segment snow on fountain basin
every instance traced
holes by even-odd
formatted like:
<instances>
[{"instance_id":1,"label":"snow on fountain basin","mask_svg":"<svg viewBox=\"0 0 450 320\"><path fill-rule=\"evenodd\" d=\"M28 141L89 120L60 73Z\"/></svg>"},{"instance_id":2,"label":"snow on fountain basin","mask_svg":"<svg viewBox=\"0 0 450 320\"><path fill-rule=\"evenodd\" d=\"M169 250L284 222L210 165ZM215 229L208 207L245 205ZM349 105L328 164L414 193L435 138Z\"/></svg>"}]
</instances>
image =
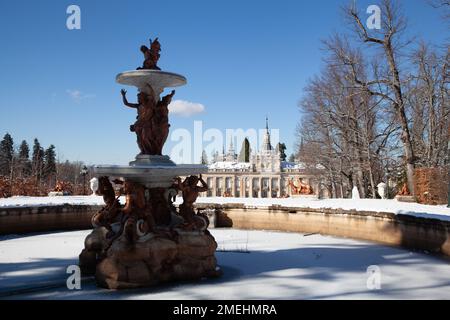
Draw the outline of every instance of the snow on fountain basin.
<instances>
[{"instance_id":1,"label":"snow on fountain basin","mask_svg":"<svg viewBox=\"0 0 450 320\"><path fill-rule=\"evenodd\" d=\"M395 200L354 199L325 199L321 200L298 198L287 198L283 199L265 198L234 198L212 197L200 197L196 202L200 204L237 204L244 205L248 207L264 207L277 206L307 208L318 209L323 208L366 211L381 212L410 215L418 217L439 219L446 221L450 221L450 209L444 205L436 206L399 202ZM65 204L74 205L104 205L102 197L96 196L73 196L51 197L24 197L20 196L4 199L0 199L0 212L2 208L21 207L33 207L63 205ZM182 199L178 196L177 203L181 203ZM120 199L124 203L124 197Z\"/></svg>"},{"instance_id":2,"label":"snow on fountain basin","mask_svg":"<svg viewBox=\"0 0 450 320\"><path fill-rule=\"evenodd\" d=\"M76 263L85 237L90 231L82 231L35 235L15 238L0 238L0 299L233 299L450 299L450 266L446 260L427 255L365 242L326 236L260 231L246 231L230 229L212 229L212 233L218 243L217 260L225 274L220 279L171 284L145 289L118 291L111 291L97 288L93 281L83 281L81 290L70 290L66 289L66 267ZM367 286L367 267L377 265L381 271L381 290L369 290ZM39 287L37 291L20 293L21 289ZM49 283L53 288L45 288ZM16 291L14 295L7 294Z\"/></svg>"}]
</instances>

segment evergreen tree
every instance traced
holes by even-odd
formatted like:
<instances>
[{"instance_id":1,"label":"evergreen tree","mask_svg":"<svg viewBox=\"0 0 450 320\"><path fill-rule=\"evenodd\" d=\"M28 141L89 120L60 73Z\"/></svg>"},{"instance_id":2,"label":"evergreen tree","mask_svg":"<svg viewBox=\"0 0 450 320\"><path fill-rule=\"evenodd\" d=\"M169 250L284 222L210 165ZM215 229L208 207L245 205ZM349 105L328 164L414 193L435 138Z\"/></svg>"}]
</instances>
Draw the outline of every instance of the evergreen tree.
<instances>
[{"instance_id":1,"label":"evergreen tree","mask_svg":"<svg viewBox=\"0 0 450 320\"><path fill-rule=\"evenodd\" d=\"M278 143L276 149L280 154L280 157L281 161L286 161L287 157L286 153L285 152L287 148L286 147L285 143Z\"/></svg>"},{"instance_id":2,"label":"evergreen tree","mask_svg":"<svg viewBox=\"0 0 450 320\"><path fill-rule=\"evenodd\" d=\"M207 155L204 149L202 152L201 160L201 164L206 165L208 164L208 160Z\"/></svg>"},{"instance_id":3,"label":"evergreen tree","mask_svg":"<svg viewBox=\"0 0 450 320\"><path fill-rule=\"evenodd\" d=\"M13 139L9 133L6 133L1 142L0 143L0 175L6 176L10 176L11 169L14 153L14 144Z\"/></svg>"},{"instance_id":4,"label":"evergreen tree","mask_svg":"<svg viewBox=\"0 0 450 320\"><path fill-rule=\"evenodd\" d=\"M31 163L29 157L30 150L29 147L28 143L24 140L23 140L19 148L19 163L21 176L29 176L31 172Z\"/></svg>"},{"instance_id":5,"label":"evergreen tree","mask_svg":"<svg viewBox=\"0 0 450 320\"><path fill-rule=\"evenodd\" d=\"M289 162L293 162L291 163L295 162L295 155L293 154L291 154L289 158Z\"/></svg>"},{"instance_id":6,"label":"evergreen tree","mask_svg":"<svg viewBox=\"0 0 450 320\"><path fill-rule=\"evenodd\" d=\"M44 160L44 151L39 142L37 138L35 138L34 141L32 159L32 171L33 177L34 175L39 182L40 180L42 175Z\"/></svg>"},{"instance_id":7,"label":"evergreen tree","mask_svg":"<svg viewBox=\"0 0 450 320\"><path fill-rule=\"evenodd\" d=\"M242 145L240 153L238 159L239 162L244 162L249 163L250 161L250 143L248 139L249 138L245 138Z\"/></svg>"},{"instance_id":8,"label":"evergreen tree","mask_svg":"<svg viewBox=\"0 0 450 320\"><path fill-rule=\"evenodd\" d=\"M56 156L55 147L54 145L50 145L48 149L45 150L44 155L43 178L49 178L55 175L56 173Z\"/></svg>"},{"instance_id":9,"label":"evergreen tree","mask_svg":"<svg viewBox=\"0 0 450 320\"><path fill-rule=\"evenodd\" d=\"M212 162L210 163L214 163L218 162L219 155L218 151L216 151L214 150L211 155L212 157Z\"/></svg>"},{"instance_id":10,"label":"evergreen tree","mask_svg":"<svg viewBox=\"0 0 450 320\"><path fill-rule=\"evenodd\" d=\"M21 159L25 159L29 160L29 154L30 150L28 144L25 140L23 140L19 148L19 158Z\"/></svg>"}]
</instances>

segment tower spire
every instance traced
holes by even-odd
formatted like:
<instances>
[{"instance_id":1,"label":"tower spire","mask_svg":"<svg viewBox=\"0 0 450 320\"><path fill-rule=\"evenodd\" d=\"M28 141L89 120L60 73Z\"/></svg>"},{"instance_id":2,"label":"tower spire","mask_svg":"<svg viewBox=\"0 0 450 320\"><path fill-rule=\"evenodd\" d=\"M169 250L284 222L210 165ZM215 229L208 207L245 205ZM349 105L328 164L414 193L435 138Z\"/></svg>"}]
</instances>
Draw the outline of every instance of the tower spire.
<instances>
[{"instance_id":1,"label":"tower spire","mask_svg":"<svg viewBox=\"0 0 450 320\"><path fill-rule=\"evenodd\" d=\"M268 118L266 115L266 133L265 133L263 142L263 146L262 150L265 151L271 151L272 149L271 143L270 140L270 135L268 123Z\"/></svg>"}]
</instances>

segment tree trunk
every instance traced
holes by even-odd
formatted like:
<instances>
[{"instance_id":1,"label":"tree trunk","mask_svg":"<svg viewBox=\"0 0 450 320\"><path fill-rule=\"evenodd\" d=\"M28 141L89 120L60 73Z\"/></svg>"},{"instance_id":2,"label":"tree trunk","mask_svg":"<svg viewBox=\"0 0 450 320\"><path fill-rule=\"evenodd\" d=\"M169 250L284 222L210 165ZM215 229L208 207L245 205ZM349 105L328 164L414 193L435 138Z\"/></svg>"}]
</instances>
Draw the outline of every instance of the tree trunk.
<instances>
[{"instance_id":1,"label":"tree trunk","mask_svg":"<svg viewBox=\"0 0 450 320\"><path fill-rule=\"evenodd\" d=\"M408 188L412 196L415 194L414 187L414 172L415 162L411 136L406 115L402 91L401 88L399 72L395 60L393 49L389 39L385 44L385 50L392 78L392 86L396 99L395 107L400 123L402 130L402 137L403 147L406 165L406 171Z\"/></svg>"}]
</instances>

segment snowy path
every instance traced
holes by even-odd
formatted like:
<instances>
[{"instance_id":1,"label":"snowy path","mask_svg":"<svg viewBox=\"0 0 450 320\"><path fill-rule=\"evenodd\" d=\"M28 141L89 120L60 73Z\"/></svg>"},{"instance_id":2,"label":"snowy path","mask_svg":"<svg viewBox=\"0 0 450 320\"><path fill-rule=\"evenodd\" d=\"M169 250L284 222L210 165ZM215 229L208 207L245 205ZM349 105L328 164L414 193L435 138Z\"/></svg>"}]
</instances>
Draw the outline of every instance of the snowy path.
<instances>
[{"instance_id":1,"label":"snowy path","mask_svg":"<svg viewBox=\"0 0 450 320\"><path fill-rule=\"evenodd\" d=\"M61 299L450 299L450 263L446 260L427 255L365 242L318 235L305 236L300 234L258 231L247 231L228 229L213 229L212 232L219 244L218 261L224 271L224 276L216 280L208 280L197 283L182 283L165 285L154 288L115 292L96 288L92 282L83 283L82 291L70 291L63 286L32 293L12 296L8 298ZM79 231L19 237L0 237L0 294L25 286L60 283L64 285L66 276L65 269L68 265L77 264L77 257L82 248L84 239L89 231ZM367 277L366 270L369 265L378 265L381 269L381 291L369 291L366 285Z\"/></svg>"},{"instance_id":2,"label":"snowy path","mask_svg":"<svg viewBox=\"0 0 450 320\"><path fill-rule=\"evenodd\" d=\"M450 221L450 209L444 205L438 206L423 205L415 203L402 203L395 200L384 200L362 199L358 200L346 199L326 199L320 200L296 198L279 199L259 198L233 198L211 197L200 197L196 202L200 204L242 204L248 207L268 207L274 205L279 205L287 207L312 208L315 209L326 208L350 210L369 211L411 215L419 217L439 219L441 220ZM24 197L20 196L4 199L0 199L0 211L4 208L30 206L47 206L68 204L77 205L104 205L102 197L96 196L74 196L52 197ZM179 196L176 203L180 204L182 200ZM124 203L124 198L122 197L120 202Z\"/></svg>"}]
</instances>

